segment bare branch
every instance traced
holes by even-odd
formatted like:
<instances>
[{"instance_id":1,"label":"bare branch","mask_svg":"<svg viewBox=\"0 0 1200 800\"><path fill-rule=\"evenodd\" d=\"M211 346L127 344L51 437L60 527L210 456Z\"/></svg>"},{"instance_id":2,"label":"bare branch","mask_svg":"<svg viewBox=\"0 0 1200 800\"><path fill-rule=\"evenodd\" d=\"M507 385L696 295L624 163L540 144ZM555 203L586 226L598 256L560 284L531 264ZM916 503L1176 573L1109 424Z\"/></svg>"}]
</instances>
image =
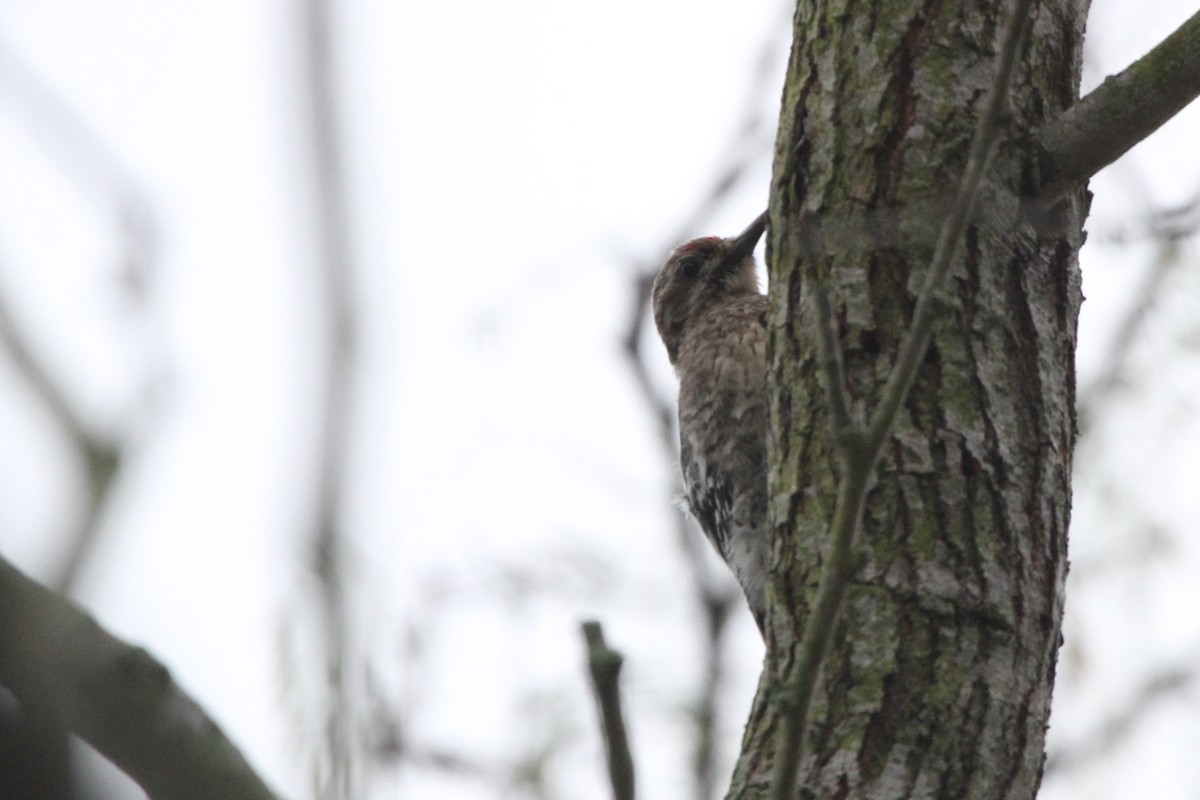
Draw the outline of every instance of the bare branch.
<instances>
[{"instance_id":1,"label":"bare branch","mask_svg":"<svg viewBox=\"0 0 1200 800\"><path fill-rule=\"evenodd\" d=\"M1083 182L1148 136L1200 94L1200 15L1199 11L1145 56L1117 75L1109 78L1076 104L1042 127L1039 133L1042 153L1042 200L1048 203Z\"/></svg>"},{"instance_id":2,"label":"bare branch","mask_svg":"<svg viewBox=\"0 0 1200 800\"><path fill-rule=\"evenodd\" d=\"M144 191L118 153L100 133L14 52L0 39L0 82L6 90L6 96L18 106L35 130L38 144L54 154L55 159L62 164L67 175L93 199L117 218L135 208L143 211L152 207ZM147 216L141 221L153 224Z\"/></svg>"},{"instance_id":3,"label":"bare branch","mask_svg":"<svg viewBox=\"0 0 1200 800\"><path fill-rule=\"evenodd\" d=\"M101 135L13 52L0 41L0 81L35 132L37 143L53 155L69 178L79 185L115 228L122 246L121 282L138 298L154 266L157 225L149 199L127 166ZM59 592L70 593L95 547L100 529L98 522L124 460L125 444L99 434L90 427L58 383L36 356L13 313L12 300L0 292L0 343L76 452L85 471L86 496L51 585Z\"/></svg>"},{"instance_id":4,"label":"bare branch","mask_svg":"<svg viewBox=\"0 0 1200 800\"><path fill-rule=\"evenodd\" d=\"M1173 239L1166 239L1159 247L1155 257L1137 289L1131 294L1132 300L1118 324L1107 352L1101 362L1104 366L1098 376L1077 392L1077 415L1081 432L1087 432L1095 418L1097 407L1125 381L1133 348L1150 318L1150 312L1159 300L1167 280L1182 263L1178 245Z\"/></svg>"},{"instance_id":5,"label":"bare branch","mask_svg":"<svg viewBox=\"0 0 1200 800\"><path fill-rule=\"evenodd\" d=\"M634 785L634 768L621 706L619 683L619 673L624 659L620 653L608 647L605 641L601 625L598 621L584 621L581 626L587 647L589 669L593 682L607 754L608 768L613 790L614 800L633 800L635 796Z\"/></svg>"},{"instance_id":6,"label":"bare branch","mask_svg":"<svg viewBox=\"0 0 1200 800\"><path fill-rule=\"evenodd\" d=\"M275 797L218 727L172 679L167 669L146 651L113 637L77 606L26 577L7 561L0 557L0 682L26 705L52 708L64 723L133 778L155 800L205 800L216 797L250 800L269 800Z\"/></svg>"},{"instance_id":7,"label":"bare branch","mask_svg":"<svg viewBox=\"0 0 1200 800\"><path fill-rule=\"evenodd\" d=\"M52 584L59 592L70 592L92 551L98 526L97 522L108 494L121 466L123 454L119 446L93 432L66 394L32 350L13 314L10 299L0 289L0 344L80 458L84 468L87 491L80 517L76 522L65 557Z\"/></svg>"},{"instance_id":8,"label":"bare branch","mask_svg":"<svg viewBox=\"0 0 1200 800\"><path fill-rule=\"evenodd\" d=\"M1004 32L995 75L950 212L941 229L933 257L915 307L913 319L885 385L880 402L864 431L846 430L835 438L840 470L837 499L830 534L830 552L822 570L812 610L805 621L798 662L780 698L785 714L778 740L771 791L772 800L785 800L797 796L796 776L802 759L813 691L834 632L848 586L857 568L854 545L861 522L866 495L885 440L889 437L930 342L934 321L942 309L940 296L964 231L972 218L980 185L1002 130L1016 58L1029 23L1030 0L1016 0ZM843 380L837 355L825 357L831 386L835 430L849 420L848 403L840 394L837 382ZM824 348L835 344L831 310L822 306L819 292L817 305L822 318L820 336Z\"/></svg>"},{"instance_id":9,"label":"bare branch","mask_svg":"<svg viewBox=\"0 0 1200 800\"><path fill-rule=\"evenodd\" d=\"M345 800L358 796L352 701L348 683L352 624L347 606L345 575L346 548L343 529L344 481L351 428L358 350L354 291L355 255L352 249L344 150L338 125L340 120L335 69L332 3L327 0L304 0L301 7L302 53L310 127L311 165L316 203L317 265L323 286L325 336L327 347L316 459L318 473L315 519L308 544L310 565L317 581L319 621L313 626L323 649L324 710L324 747L329 773L324 777L316 764L315 776L320 796Z\"/></svg>"},{"instance_id":10,"label":"bare branch","mask_svg":"<svg viewBox=\"0 0 1200 800\"><path fill-rule=\"evenodd\" d=\"M1044 772L1045 776L1059 775L1111 754L1126 741L1145 717L1151 704L1185 691L1195 684L1200 675L1195 657L1171 667L1164 668L1149 677L1122 708L1111 715L1093 731L1081 738L1078 744L1057 750L1048 754Z\"/></svg>"},{"instance_id":11,"label":"bare branch","mask_svg":"<svg viewBox=\"0 0 1200 800\"><path fill-rule=\"evenodd\" d=\"M738 598L733 592L717 586L711 592L698 587L704 615L706 637L704 642L702 683L693 708L696 725L696 734L693 747L693 772L696 782L696 800L707 800L715 795L717 787L716 778L719 759L717 748L719 725L719 700L724 679L727 622ZM698 536L689 536L694 551L708 545Z\"/></svg>"}]
</instances>

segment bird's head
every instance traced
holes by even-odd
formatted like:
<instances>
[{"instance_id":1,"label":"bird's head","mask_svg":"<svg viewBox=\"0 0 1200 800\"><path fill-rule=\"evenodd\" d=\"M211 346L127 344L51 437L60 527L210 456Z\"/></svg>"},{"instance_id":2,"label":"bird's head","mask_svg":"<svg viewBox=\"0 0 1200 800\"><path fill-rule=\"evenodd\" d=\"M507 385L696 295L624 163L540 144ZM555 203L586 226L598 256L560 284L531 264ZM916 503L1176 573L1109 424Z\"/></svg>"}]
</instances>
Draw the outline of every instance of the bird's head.
<instances>
[{"instance_id":1,"label":"bird's head","mask_svg":"<svg viewBox=\"0 0 1200 800\"><path fill-rule=\"evenodd\" d=\"M767 216L765 211L741 234L730 238L708 237L690 240L674 249L655 278L651 296L655 324L666 347L671 364L675 363L684 332L688 325L716 302L741 294L759 294L753 250L765 229Z\"/></svg>"}]
</instances>

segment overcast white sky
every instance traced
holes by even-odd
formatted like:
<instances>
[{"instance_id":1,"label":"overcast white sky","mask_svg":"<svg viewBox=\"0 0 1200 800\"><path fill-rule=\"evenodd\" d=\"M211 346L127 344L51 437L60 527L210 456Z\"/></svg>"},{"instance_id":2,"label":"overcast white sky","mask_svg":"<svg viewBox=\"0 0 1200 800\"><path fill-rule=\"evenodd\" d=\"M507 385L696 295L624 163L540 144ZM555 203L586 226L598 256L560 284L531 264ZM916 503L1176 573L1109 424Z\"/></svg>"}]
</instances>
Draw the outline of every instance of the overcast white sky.
<instances>
[{"instance_id":1,"label":"overcast white sky","mask_svg":"<svg viewBox=\"0 0 1200 800\"><path fill-rule=\"evenodd\" d=\"M626 685L645 796L678 796L686 785L683 703L698 679L692 615L664 492L668 475L619 347L631 291L630 259L652 258L709 184L748 97L776 111L790 14L781 2L474 2L345 3L341 50L361 289L365 383L350 485L359 627L418 740L498 763L534 749L543 722L565 749L551 785L574 799L606 796L576 623L595 613L627 657ZM31 339L98 428L130 430L139 445L105 519L106 537L77 595L109 629L154 651L276 786L299 799L308 786L281 672L280 641L301 617L306 589L299 535L310 501L316 353L312 224L294 3L223 0L204 4L9 0L0 7L0 283L14 298ZM1200 269L1188 245L1135 359L1135 388L1106 410L1096 446L1080 450L1081 479L1072 544L1075 564L1102 563L1154 525L1181 538L1140 572L1090 579L1071 595L1056 737L1081 735L1120 703L1142 670L1200 655L1200 599L1192 578L1200 562L1192 521L1200 517L1197 409ZM1081 386L1093 375L1131 292L1153 261L1149 247L1105 242L1113 225L1192 198L1200 187L1200 112L1191 108L1095 181L1080 349ZM79 487L51 427L7 365L0 366L0 552L37 577L54 565ZM1195 796L1200 722L1194 688L1165 700L1114 759L1047 784L1044 797ZM1104 2L1093 4L1087 85L1141 55L1191 13L1185 1ZM148 313L135 314L115 279L121 260L106 164L145 196L158 227ZM733 758L762 650L747 614L738 619L727 697L724 759ZM495 797L495 787L418 770L377 780L378 796ZM713 221L711 234L738 231L766 203L770 140L763 140L757 166ZM98 138L68 139L46 110L52 96ZM750 84L765 39L780 64L770 87ZM428 636L419 661L405 648L415 628ZM664 392L674 391L664 356L656 371Z\"/></svg>"}]
</instances>

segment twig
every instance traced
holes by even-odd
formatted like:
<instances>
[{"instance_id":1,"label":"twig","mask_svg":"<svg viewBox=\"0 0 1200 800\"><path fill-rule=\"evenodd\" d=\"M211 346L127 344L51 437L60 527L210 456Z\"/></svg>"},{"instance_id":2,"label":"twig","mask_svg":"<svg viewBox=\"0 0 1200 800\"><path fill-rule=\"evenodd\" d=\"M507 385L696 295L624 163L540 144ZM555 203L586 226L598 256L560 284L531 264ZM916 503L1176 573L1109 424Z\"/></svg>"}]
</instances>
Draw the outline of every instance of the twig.
<instances>
[{"instance_id":1,"label":"twig","mask_svg":"<svg viewBox=\"0 0 1200 800\"><path fill-rule=\"evenodd\" d=\"M1144 329L1155 304L1159 302L1168 280L1183 262L1181 246L1200 229L1200 193L1187 201L1177 206L1149 211L1140 226L1155 244L1156 252L1122 318L1114 327L1115 332L1105 355L1101 360L1102 367L1098 375L1078 390L1076 405L1079 430L1085 436L1099 406L1126 380L1133 349ZM1076 575L1078 564L1072 564L1072 576Z\"/></svg>"},{"instance_id":2,"label":"twig","mask_svg":"<svg viewBox=\"0 0 1200 800\"><path fill-rule=\"evenodd\" d=\"M633 800L635 796L634 785L634 768L621 707L619 684L619 674L623 661L621 654L607 646L600 622L592 620L583 622L581 626L587 647L588 663L600 715L603 735L606 745L608 769L613 789L614 800Z\"/></svg>"},{"instance_id":3,"label":"twig","mask_svg":"<svg viewBox=\"0 0 1200 800\"><path fill-rule=\"evenodd\" d=\"M1119 74L1108 79L1057 118L1045 124L1039 132L1042 151L1042 201L1051 202L1073 187L1079 185L1144 139L1200 94L1200 15L1199 11L1147 54Z\"/></svg>"},{"instance_id":4,"label":"twig","mask_svg":"<svg viewBox=\"0 0 1200 800\"><path fill-rule=\"evenodd\" d=\"M205 712L174 682L166 668L146 651L113 637L77 606L28 578L0 557L0 683L29 707L49 706L75 732L139 783L149 796L158 800L205 800L218 797L234 800L273 800L274 795Z\"/></svg>"},{"instance_id":5,"label":"twig","mask_svg":"<svg viewBox=\"0 0 1200 800\"><path fill-rule=\"evenodd\" d=\"M1132 294L1132 301L1115 327L1116 331L1102 361L1103 367L1098 375L1085 386L1079 389L1076 402L1080 431L1086 433L1095 418L1097 407L1102 404L1125 379L1133 349L1144 329L1154 306L1161 298L1162 291L1168 279L1183 262L1177 241L1165 238L1159 246L1153 262L1146 271L1139 286Z\"/></svg>"},{"instance_id":6,"label":"twig","mask_svg":"<svg viewBox=\"0 0 1200 800\"><path fill-rule=\"evenodd\" d=\"M1056 750L1048 754L1044 770L1044 776L1058 775L1086 764L1111 753L1119 747L1136 728L1137 724L1147 716L1148 707L1154 702L1183 692L1200 680L1200 674L1195 657L1185 660L1174 666L1165 668L1150 676L1123 708L1111 715L1077 745Z\"/></svg>"},{"instance_id":7,"label":"twig","mask_svg":"<svg viewBox=\"0 0 1200 800\"><path fill-rule=\"evenodd\" d=\"M97 131L0 40L0 82L35 132L38 145L51 153L67 175L96 204L115 227L123 248L122 281L131 288L143 286L154 268L157 225L149 198L119 156ZM101 527L97 524L125 459L126 442L100 435L89 426L60 385L35 356L13 315L9 298L0 295L0 339L17 367L77 453L85 471L86 495L84 503L50 585L62 594L71 592L94 550Z\"/></svg>"},{"instance_id":8,"label":"twig","mask_svg":"<svg viewBox=\"0 0 1200 800\"><path fill-rule=\"evenodd\" d=\"M354 377L357 364L357 332L354 293L355 256L351 243L346 173L339 127L341 116L337 100L332 7L329 0L304 0L302 7L302 44L312 149L311 162L317 211L317 265L323 285L324 319L327 350L316 462L318 470L316 508L308 555L318 585L320 621L314 626L323 643L325 696L324 749L329 760L327 781L321 781L319 768L315 772L321 796L346 800L358 796L352 698L347 683L352 623L347 607L345 576L346 550L343 531L344 481L353 410Z\"/></svg>"},{"instance_id":9,"label":"twig","mask_svg":"<svg viewBox=\"0 0 1200 800\"><path fill-rule=\"evenodd\" d=\"M703 679L693 711L696 722L696 734L693 746L693 773L696 783L696 800L707 800L714 796L717 786L717 767L719 760L717 749L719 725L719 702L725 671L725 653L727 625L738 596L720 586L710 593L703 587L698 587L704 615L706 637L702 660ZM699 536L688 536L695 551L706 545Z\"/></svg>"},{"instance_id":10,"label":"twig","mask_svg":"<svg viewBox=\"0 0 1200 800\"><path fill-rule=\"evenodd\" d=\"M934 321L941 310L940 293L950 271L956 249L973 214L980 185L1000 135L1016 59L1029 22L1032 0L1016 0L1004 33L996 71L987 102L973 138L966 165L952 208L942 227L924 284L918 297L912 321L883 390L882 397L864 430L837 429L850 420L840 357L827 355L822 359L834 414L835 449L839 456L838 492L830 533L830 551L820 578L813 607L805 622L797 667L782 696L784 719L778 740L771 791L772 800L787 800L797 795L796 778L803 755L812 694L835 629L846 592L857 566L854 548L871 479L885 442L908 395L930 341ZM821 320L819 336L823 349L836 344L831 311L818 290L817 305Z\"/></svg>"},{"instance_id":11,"label":"twig","mask_svg":"<svg viewBox=\"0 0 1200 800\"><path fill-rule=\"evenodd\" d=\"M35 355L12 313L10 301L4 292L0 290L0 344L79 456L84 469L87 491L80 517L75 523L66 554L50 584L59 592L70 593L93 548L99 516L122 463L123 453L121 447L94 433L59 385Z\"/></svg>"},{"instance_id":12,"label":"twig","mask_svg":"<svg viewBox=\"0 0 1200 800\"><path fill-rule=\"evenodd\" d=\"M68 176L87 194L116 219L132 208L146 210L152 207L143 189L118 153L95 126L91 124L66 101L4 41L0 39L0 84L7 99L19 106L33 128L39 146L54 153L55 160L62 164ZM153 220L147 216L143 221L153 225Z\"/></svg>"}]
</instances>

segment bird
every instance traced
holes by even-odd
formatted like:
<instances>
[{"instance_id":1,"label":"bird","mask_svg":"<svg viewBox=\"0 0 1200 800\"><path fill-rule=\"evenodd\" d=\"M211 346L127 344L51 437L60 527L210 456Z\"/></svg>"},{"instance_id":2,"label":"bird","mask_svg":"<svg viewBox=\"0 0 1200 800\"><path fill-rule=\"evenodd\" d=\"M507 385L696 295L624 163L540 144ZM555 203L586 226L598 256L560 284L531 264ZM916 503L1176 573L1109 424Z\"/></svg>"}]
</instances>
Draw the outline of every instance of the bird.
<instances>
[{"instance_id":1,"label":"bird","mask_svg":"<svg viewBox=\"0 0 1200 800\"><path fill-rule=\"evenodd\" d=\"M765 634L769 547L767 531L767 297L759 291L753 252L767 225L766 211L737 236L725 238L711 236L691 240L673 249L654 279L650 300L655 324L679 381L678 414L680 464L686 507L739 583L761 634Z\"/></svg>"}]
</instances>

